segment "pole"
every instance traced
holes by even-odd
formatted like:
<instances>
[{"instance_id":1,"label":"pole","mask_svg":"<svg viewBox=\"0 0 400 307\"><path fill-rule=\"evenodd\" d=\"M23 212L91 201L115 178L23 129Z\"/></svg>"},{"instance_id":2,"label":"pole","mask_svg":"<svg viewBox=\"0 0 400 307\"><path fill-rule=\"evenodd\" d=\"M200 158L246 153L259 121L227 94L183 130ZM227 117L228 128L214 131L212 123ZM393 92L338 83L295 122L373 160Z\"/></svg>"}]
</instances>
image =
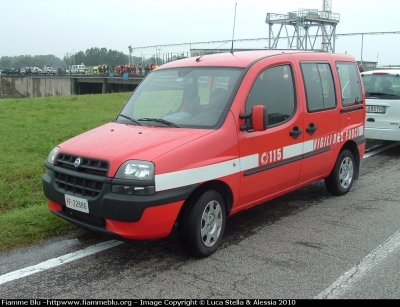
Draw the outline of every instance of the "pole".
<instances>
[{"instance_id":1,"label":"pole","mask_svg":"<svg viewBox=\"0 0 400 307\"><path fill-rule=\"evenodd\" d=\"M162 48L158 48L158 52L157 59L160 59L161 61L161 52ZM162 65L162 62L159 64Z\"/></svg>"},{"instance_id":2,"label":"pole","mask_svg":"<svg viewBox=\"0 0 400 307\"><path fill-rule=\"evenodd\" d=\"M130 66L132 61L131 57L132 51L133 49L131 45L128 46L129 52L129 64Z\"/></svg>"},{"instance_id":3,"label":"pole","mask_svg":"<svg viewBox=\"0 0 400 307\"><path fill-rule=\"evenodd\" d=\"M362 33L361 48L361 65L364 66L363 63L363 38L364 34Z\"/></svg>"},{"instance_id":4,"label":"pole","mask_svg":"<svg viewBox=\"0 0 400 307\"><path fill-rule=\"evenodd\" d=\"M0 98L3 98L2 83L2 78L0 78Z\"/></svg>"}]
</instances>

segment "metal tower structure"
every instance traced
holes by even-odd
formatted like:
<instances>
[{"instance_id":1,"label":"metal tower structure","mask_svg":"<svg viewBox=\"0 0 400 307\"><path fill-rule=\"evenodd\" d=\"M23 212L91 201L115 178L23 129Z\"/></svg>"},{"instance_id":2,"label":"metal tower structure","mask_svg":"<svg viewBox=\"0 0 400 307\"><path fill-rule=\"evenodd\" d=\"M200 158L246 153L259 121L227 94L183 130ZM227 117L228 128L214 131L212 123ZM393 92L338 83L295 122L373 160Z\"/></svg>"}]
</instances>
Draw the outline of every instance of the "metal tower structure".
<instances>
[{"instance_id":1,"label":"metal tower structure","mask_svg":"<svg viewBox=\"0 0 400 307\"><path fill-rule=\"evenodd\" d=\"M322 11L329 12L331 12L331 0L323 0L323 7Z\"/></svg>"},{"instance_id":2,"label":"metal tower structure","mask_svg":"<svg viewBox=\"0 0 400 307\"><path fill-rule=\"evenodd\" d=\"M322 12L324 12L330 14L331 12L331 0L323 0L323 5ZM329 46L329 42L326 38L326 36L325 36L323 37L322 38L321 45L321 49L322 49L327 52L331 51L327 48ZM325 27L325 33L330 33L330 28L326 26ZM334 50L333 51L334 53Z\"/></svg>"},{"instance_id":3,"label":"metal tower structure","mask_svg":"<svg viewBox=\"0 0 400 307\"><path fill-rule=\"evenodd\" d=\"M340 20L340 14L331 12L331 0L323 0L323 11L319 11L315 9L300 9L296 12L290 12L286 14L267 13L266 22L269 26L268 49L284 49L278 48L278 44L281 38L287 38L287 44L286 49L295 49L314 50L330 52L335 52L335 42L336 26ZM280 25L278 32L274 35L273 26L276 24ZM281 37L282 32L284 32L285 37Z\"/></svg>"}]
</instances>

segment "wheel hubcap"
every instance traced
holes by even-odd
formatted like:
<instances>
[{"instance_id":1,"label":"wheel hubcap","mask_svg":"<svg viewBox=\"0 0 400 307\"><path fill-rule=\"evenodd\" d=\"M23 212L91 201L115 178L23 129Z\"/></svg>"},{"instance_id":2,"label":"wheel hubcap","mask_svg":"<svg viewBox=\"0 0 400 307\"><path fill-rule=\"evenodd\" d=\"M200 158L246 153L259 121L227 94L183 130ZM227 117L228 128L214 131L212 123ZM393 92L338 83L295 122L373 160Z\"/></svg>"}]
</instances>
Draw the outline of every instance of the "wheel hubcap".
<instances>
[{"instance_id":1,"label":"wheel hubcap","mask_svg":"<svg viewBox=\"0 0 400 307\"><path fill-rule=\"evenodd\" d=\"M341 165L339 174L340 186L344 189L348 188L352 181L353 175L353 163L351 159L347 157L343 160Z\"/></svg>"},{"instance_id":2,"label":"wheel hubcap","mask_svg":"<svg viewBox=\"0 0 400 307\"><path fill-rule=\"evenodd\" d=\"M221 231L223 218L222 214L222 210L220 204L216 201L210 201L206 206L203 212L201 222L201 236L203 244L207 247L210 247L214 245L218 239Z\"/></svg>"}]
</instances>

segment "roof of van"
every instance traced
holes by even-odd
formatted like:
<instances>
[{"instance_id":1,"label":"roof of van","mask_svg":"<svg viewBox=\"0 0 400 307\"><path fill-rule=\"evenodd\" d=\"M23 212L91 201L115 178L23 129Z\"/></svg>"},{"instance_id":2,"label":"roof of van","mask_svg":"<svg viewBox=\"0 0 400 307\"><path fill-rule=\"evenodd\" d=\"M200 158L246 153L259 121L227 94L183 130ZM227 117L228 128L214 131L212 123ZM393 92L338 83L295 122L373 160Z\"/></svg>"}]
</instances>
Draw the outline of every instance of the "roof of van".
<instances>
[{"instance_id":1,"label":"roof of van","mask_svg":"<svg viewBox=\"0 0 400 307\"><path fill-rule=\"evenodd\" d=\"M273 50L240 51L234 52L233 53L229 52L212 54L193 57L181 59L161 65L160 68L184 67L191 66L211 66L242 67L246 67L252 62L266 57L277 56L281 56L289 54L295 55L293 54L301 55L306 60L328 59L333 54L329 53L306 50L279 50L275 49ZM339 54L335 54L340 60L355 61L355 60L352 56Z\"/></svg>"}]
</instances>

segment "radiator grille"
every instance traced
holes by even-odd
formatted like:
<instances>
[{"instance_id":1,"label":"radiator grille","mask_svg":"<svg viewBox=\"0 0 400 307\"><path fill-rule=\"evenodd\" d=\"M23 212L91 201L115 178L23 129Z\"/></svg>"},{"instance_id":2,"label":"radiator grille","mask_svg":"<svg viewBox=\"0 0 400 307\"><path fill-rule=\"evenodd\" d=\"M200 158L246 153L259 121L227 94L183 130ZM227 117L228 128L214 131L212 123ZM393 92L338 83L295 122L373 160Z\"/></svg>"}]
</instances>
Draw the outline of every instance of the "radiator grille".
<instances>
[{"instance_id":1,"label":"radiator grille","mask_svg":"<svg viewBox=\"0 0 400 307\"><path fill-rule=\"evenodd\" d=\"M107 176L109 165L107 161L82 157L79 167L75 167L74 163L78 156L71 155L60 153L57 157L55 165L60 168L68 170L70 172L55 171L55 181L59 189L64 191L64 193L71 193L74 195L78 195L82 197L95 197L101 193L103 187L103 183L101 180L97 181L90 178L94 177L86 175L94 175L103 177ZM71 176L71 171L73 172Z\"/></svg>"}]
</instances>

